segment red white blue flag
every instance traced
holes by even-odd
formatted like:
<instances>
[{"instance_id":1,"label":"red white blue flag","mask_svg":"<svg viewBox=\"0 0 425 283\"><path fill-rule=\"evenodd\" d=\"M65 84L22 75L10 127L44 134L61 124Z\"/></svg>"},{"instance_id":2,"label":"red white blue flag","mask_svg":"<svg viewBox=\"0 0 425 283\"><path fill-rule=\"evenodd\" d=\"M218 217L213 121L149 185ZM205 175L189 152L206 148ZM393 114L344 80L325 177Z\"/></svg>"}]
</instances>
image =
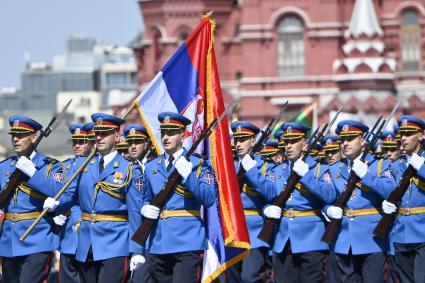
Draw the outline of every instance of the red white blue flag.
<instances>
[{"instance_id":1,"label":"red white blue flag","mask_svg":"<svg viewBox=\"0 0 425 283\"><path fill-rule=\"evenodd\" d=\"M157 117L160 112L167 111L172 111L180 113L192 121L185 134L184 147L188 149L201 132L214 118L218 118L224 111L224 106L213 45L215 24L210 15L205 15L198 26L134 102L136 104L145 126L158 152L163 153L160 141L159 123ZM207 226L208 248L204 256L204 265L202 277L202 282L210 282L228 267L238 262L248 255L250 246L238 185L230 142L229 127L227 119L223 119L208 140L197 151L208 155L214 171L215 181L218 187L218 199L212 207L205 209L204 220Z\"/></svg>"}]
</instances>

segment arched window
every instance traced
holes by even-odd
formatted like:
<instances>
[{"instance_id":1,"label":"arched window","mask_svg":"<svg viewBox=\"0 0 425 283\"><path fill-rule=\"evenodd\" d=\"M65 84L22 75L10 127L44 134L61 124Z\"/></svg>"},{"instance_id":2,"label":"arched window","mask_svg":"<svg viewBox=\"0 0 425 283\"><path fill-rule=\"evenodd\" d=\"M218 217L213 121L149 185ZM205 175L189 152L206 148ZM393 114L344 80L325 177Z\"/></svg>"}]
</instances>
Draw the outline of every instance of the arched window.
<instances>
[{"instance_id":1,"label":"arched window","mask_svg":"<svg viewBox=\"0 0 425 283\"><path fill-rule=\"evenodd\" d=\"M414 71L420 69L420 30L418 18L416 12L411 10L407 10L402 14L401 29L401 33L402 65L404 71Z\"/></svg>"},{"instance_id":2,"label":"arched window","mask_svg":"<svg viewBox=\"0 0 425 283\"><path fill-rule=\"evenodd\" d=\"M278 68L279 76L298 75L303 75L305 66L304 49L304 26L300 19L294 16L286 16L278 23L278 44L277 48L278 56Z\"/></svg>"}]
</instances>

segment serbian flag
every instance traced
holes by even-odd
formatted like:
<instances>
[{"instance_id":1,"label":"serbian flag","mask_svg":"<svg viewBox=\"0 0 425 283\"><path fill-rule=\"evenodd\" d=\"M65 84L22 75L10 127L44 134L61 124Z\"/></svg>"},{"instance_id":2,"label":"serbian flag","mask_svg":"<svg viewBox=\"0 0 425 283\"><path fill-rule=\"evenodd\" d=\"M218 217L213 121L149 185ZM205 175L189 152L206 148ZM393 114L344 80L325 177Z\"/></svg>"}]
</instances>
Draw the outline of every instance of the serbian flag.
<instances>
[{"instance_id":1,"label":"serbian flag","mask_svg":"<svg viewBox=\"0 0 425 283\"><path fill-rule=\"evenodd\" d=\"M197 139L203 129L225 111L213 46L215 23L210 14L206 14L199 25L177 51L134 102L146 127L154 145L159 153L163 152L160 140L159 123L157 117L160 112L167 111L177 112L187 117L192 121L185 134L184 147L189 149L193 141ZM223 119L207 141L202 146L198 147L198 152L208 155L215 174L218 194L218 199L212 207L204 210L204 220L207 228L208 248L204 255L202 282L210 282L228 267L240 261L249 254L250 244L237 181L230 142L229 127L227 119Z\"/></svg>"}]
</instances>

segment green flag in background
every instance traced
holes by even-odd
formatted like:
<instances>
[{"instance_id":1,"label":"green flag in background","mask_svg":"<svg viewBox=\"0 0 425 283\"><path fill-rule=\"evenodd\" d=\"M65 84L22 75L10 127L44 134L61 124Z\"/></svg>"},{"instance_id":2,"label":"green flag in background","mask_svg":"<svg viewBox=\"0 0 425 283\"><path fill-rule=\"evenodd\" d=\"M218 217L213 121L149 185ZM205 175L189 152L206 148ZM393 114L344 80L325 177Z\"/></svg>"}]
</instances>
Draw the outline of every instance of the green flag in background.
<instances>
[{"instance_id":1,"label":"green flag in background","mask_svg":"<svg viewBox=\"0 0 425 283\"><path fill-rule=\"evenodd\" d=\"M288 120L290 122L295 122L305 126L307 126L311 128L313 124L313 104L306 106L300 113ZM274 134L278 131L280 130L281 126L283 123L278 123L273 130L270 139L274 139ZM311 130L310 129L309 134L310 135L311 134Z\"/></svg>"}]
</instances>

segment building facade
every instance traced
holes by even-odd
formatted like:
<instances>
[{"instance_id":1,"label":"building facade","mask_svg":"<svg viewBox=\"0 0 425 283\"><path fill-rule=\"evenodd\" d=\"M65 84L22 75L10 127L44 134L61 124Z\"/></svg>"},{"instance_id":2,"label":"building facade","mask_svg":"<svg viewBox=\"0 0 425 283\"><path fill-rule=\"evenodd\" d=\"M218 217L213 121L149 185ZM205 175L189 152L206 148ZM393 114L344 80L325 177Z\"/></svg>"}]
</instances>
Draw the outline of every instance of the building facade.
<instances>
[{"instance_id":1,"label":"building facade","mask_svg":"<svg viewBox=\"0 0 425 283\"><path fill-rule=\"evenodd\" d=\"M200 20L200 15L212 10L217 23L215 42L215 48L223 91L227 100L239 98L238 119L248 120L264 126L288 98L290 102L290 110L297 111L312 104L318 122L328 121L331 112L342 106L346 117L353 113L366 122L372 121L379 114L388 114L397 100L402 102L397 114L408 113L425 119L425 79L424 64L425 0L241 0L237 1L223 0L138 0L145 23L145 35L135 50L139 72L138 81L141 89L151 80Z\"/></svg>"}]
</instances>

